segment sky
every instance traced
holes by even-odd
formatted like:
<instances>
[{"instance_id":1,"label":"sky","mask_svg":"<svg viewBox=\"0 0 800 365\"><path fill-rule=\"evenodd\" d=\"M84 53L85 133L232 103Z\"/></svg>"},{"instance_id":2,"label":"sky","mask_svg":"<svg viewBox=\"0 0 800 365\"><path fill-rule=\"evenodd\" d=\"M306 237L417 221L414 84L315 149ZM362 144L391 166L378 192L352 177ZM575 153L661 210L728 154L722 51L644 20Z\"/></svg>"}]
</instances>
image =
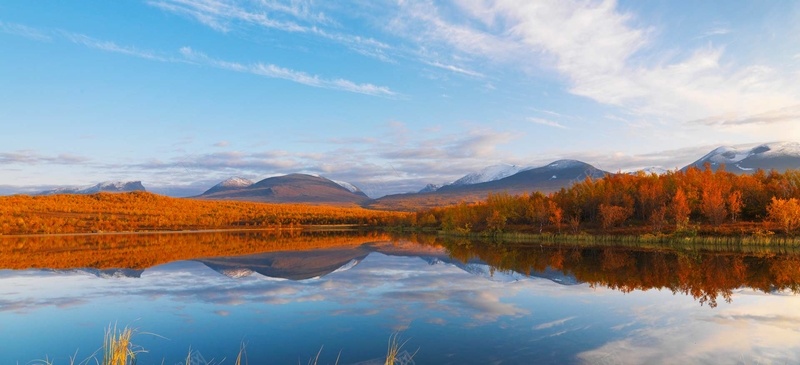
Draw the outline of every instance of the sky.
<instances>
[{"instance_id":1,"label":"sky","mask_svg":"<svg viewBox=\"0 0 800 365\"><path fill-rule=\"evenodd\" d=\"M52 186L82 186L110 180L141 180L149 190L174 195L194 195L229 177L240 176L254 180L294 172L315 174L355 184L372 197L417 190L429 183L444 183L497 163L539 167L560 158L578 159L608 171L625 171L652 166L680 168L719 146L780 141L800 141L800 1L728 1L458 0L432 1L190 0L140 0L82 2L6 0L0 4L0 193L31 191Z\"/></svg>"}]
</instances>

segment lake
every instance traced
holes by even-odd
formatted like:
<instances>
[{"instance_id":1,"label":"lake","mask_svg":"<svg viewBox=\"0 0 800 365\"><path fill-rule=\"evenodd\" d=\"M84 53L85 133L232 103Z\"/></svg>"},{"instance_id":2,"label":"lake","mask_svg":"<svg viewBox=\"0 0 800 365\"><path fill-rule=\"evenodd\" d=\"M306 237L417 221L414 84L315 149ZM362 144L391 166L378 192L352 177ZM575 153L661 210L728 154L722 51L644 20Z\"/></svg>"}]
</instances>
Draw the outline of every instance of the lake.
<instances>
[{"instance_id":1,"label":"lake","mask_svg":"<svg viewBox=\"0 0 800 365\"><path fill-rule=\"evenodd\" d=\"M87 359L102 345L104 329L111 325L137 329L132 342L147 352L139 353L138 364L184 364L188 354L193 364L232 364L243 344L249 364L308 364L318 356L318 364L382 364L392 334L402 342L401 358L417 364L676 363L800 363L800 254L760 248L744 252L732 250L670 250L651 248L610 248L562 245L522 247L425 236L397 236L335 232L300 233L218 233L1 238L0 277L0 364L23 364L46 358L56 365ZM215 258L214 250L226 254Z\"/></svg>"}]
</instances>

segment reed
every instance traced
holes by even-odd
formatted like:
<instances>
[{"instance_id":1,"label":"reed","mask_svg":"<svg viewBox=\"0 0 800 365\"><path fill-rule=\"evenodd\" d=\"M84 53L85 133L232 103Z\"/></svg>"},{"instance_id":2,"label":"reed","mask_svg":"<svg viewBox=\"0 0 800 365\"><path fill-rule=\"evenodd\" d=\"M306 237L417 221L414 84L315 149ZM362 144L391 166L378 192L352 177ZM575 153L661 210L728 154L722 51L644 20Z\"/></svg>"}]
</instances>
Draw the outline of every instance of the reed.
<instances>
[{"instance_id":1,"label":"reed","mask_svg":"<svg viewBox=\"0 0 800 365\"><path fill-rule=\"evenodd\" d=\"M116 323L113 327L109 326L105 331L104 342L102 351L103 357L101 365L134 365L136 362L136 356L140 353L146 352L145 350L135 345L131 342L134 332L133 328L127 327L118 330Z\"/></svg>"},{"instance_id":2,"label":"reed","mask_svg":"<svg viewBox=\"0 0 800 365\"><path fill-rule=\"evenodd\" d=\"M478 233L466 233L451 231L439 231L438 236L445 239L466 239L472 241L498 245L511 244L561 244L595 246L617 246L649 248L710 249L734 249L744 251L778 250L783 251L800 251L800 238L759 233L736 236L711 236L672 234L614 235L589 234L585 233L571 234L562 234L544 233L540 234L512 232Z\"/></svg>"},{"instance_id":3,"label":"reed","mask_svg":"<svg viewBox=\"0 0 800 365\"><path fill-rule=\"evenodd\" d=\"M387 353L385 361L385 365L396 365L394 364L402 365L410 363L411 361L418 351L416 351L412 354L408 354L407 352L401 352L402 348L408 341L408 339L404 341L400 342L399 337L399 332L395 332L390 336L387 348Z\"/></svg>"}]
</instances>

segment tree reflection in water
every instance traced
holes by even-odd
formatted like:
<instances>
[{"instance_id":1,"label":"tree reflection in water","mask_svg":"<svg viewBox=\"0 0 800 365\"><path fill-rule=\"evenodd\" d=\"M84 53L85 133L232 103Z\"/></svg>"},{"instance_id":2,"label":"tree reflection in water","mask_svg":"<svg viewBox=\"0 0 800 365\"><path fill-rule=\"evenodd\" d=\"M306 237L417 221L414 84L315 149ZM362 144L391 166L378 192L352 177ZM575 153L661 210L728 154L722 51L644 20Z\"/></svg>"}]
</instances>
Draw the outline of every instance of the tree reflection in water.
<instances>
[{"instance_id":1,"label":"tree reflection in water","mask_svg":"<svg viewBox=\"0 0 800 365\"><path fill-rule=\"evenodd\" d=\"M588 247L561 245L528 247L459 242L444 242L453 257L465 262L474 259L480 259L500 270L512 271L528 275L550 268L575 277L579 281L587 283L592 286L601 286L624 292L639 290L662 289L693 296L701 305L716 307L720 298L730 303L734 289L745 287L768 293L784 291L800 292L800 254L786 253L752 253L725 251L694 251L621 247Z\"/></svg>"}]
</instances>

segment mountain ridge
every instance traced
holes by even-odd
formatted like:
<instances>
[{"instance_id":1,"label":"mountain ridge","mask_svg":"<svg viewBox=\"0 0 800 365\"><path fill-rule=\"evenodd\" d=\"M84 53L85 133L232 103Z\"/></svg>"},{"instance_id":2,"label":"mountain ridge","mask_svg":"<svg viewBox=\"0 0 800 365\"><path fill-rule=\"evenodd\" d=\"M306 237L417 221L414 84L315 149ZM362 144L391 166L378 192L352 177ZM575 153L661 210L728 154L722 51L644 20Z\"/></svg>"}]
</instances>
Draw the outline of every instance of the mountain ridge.
<instances>
[{"instance_id":1,"label":"mountain ridge","mask_svg":"<svg viewBox=\"0 0 800 365\"><path fill-rule=\"evenodd\" d=\"M115 193L122 192L147 191L140 181L105 181L94 185L79 187L65 187L57 188L40 192L34 195L74 194L82 194L80 195L93 194L103 192Z\"/></svg>"}]
</instances>

